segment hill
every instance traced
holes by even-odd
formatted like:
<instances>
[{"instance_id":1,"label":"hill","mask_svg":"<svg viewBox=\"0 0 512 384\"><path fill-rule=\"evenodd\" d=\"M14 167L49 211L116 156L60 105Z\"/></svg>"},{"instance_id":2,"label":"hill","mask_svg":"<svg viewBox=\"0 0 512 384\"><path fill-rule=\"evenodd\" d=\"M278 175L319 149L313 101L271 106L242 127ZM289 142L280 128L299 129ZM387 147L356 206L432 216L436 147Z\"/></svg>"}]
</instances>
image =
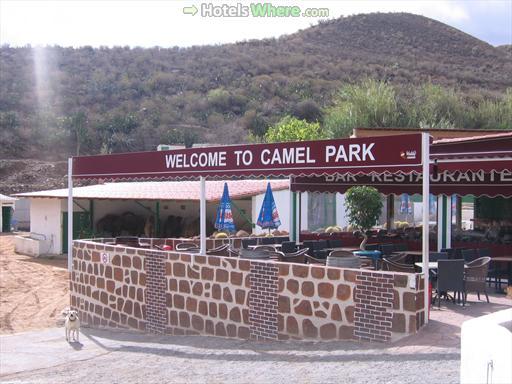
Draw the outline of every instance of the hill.
<instances>
[{"instance_id":1,"label":"hill","mask_svg":"<svg viewBox=\"0 0 512 384\"><path fill-rule=\"evenodd\" d=\"M57 47L35 48L15 48L6 46L0 47L0 158L20 159L61 160L78 151L82 154L155 149L156 144L201 141L223 143L244 142L249 132L259 135L286 114L294 113L304 100L309 100L320 109L333 104L333 97L342 85L369 77L386 81L403 88L428 82L459 89L468 99L477 100L502 94L512 83L512 65L506 49L494 47L471 36L439 22L411 13L359 15L332 20L277 39L256 40L224 45L183 48L69 48Z\"/></svg>"}]
</instances>

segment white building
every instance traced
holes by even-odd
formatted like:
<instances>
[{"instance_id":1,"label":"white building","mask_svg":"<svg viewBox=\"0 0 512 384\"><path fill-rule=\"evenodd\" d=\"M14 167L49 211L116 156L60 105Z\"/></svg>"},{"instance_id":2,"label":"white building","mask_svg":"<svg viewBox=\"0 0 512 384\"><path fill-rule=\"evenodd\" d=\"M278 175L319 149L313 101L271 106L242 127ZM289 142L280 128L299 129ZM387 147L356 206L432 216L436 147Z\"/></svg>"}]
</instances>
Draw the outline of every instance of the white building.
<instances>
[{"instance_id":1,"label":"white building","mask_svg":"<svg viewBox=\"0 0 512 384\"><path fill-rule=\"evenodd\" d=\"M100 235L97 230L99 221L107 215L122 215L129 211L143 220L152 215L157 215L163 224L170 215L179 216L188 221L199 218L199 207L200 185L198 181L166 181L164 182L131 182L109 183L73 188L75 230L75 238L82 227L80 220L86 221L89 232ZM28 253L33 255L66 253L67 235L67 189L61 189L18 194L18 197L30 200L30 239L20 240L19 249L21 253ZM251 223L256 223L268 182L270 182L281 222L280 231L292 232L298 229L290 227L292 206L288 180L236 180L227 182L233 205L232 209L236 228L259 234L265 232L258 226L251 228ZM300 208L295 206L296 217L300 217L300 230L313 230L332 225L346 226L346 221L343 208L343 195L337 194L300 193ZM214 224L218 204L222 196L224 181L206 181L207 219ZM20 244L31 242L30 246Z\"/></svg>"},{"instance_id":2,"label":"white building","mask_svg":"<svg viewBox=\"0 0 512 384\"><path fill-rule=\"evenodd\" d=\"M17 199L15 198L0 194L0 232L11 232L11 223L13 211L15 207L15 203Z\"/></svg>"}]
</instances>

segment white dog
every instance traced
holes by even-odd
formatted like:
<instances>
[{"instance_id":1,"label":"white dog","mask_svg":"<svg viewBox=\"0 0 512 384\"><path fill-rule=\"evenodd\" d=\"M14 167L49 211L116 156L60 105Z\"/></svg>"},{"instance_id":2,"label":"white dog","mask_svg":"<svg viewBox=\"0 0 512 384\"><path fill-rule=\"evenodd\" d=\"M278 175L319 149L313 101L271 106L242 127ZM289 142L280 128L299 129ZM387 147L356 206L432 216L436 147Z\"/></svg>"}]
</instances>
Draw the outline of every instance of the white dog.
<instances>
[{"instance_id":1,"label":"white dog","mask_svg":"<svg viewBox=\"0 0 512 384\"><path fill-rule=\"evenodd\" d=\"M65 323L64 323L66 339L69 343L71 336L74 341L79 342L80 322L78 316L78 312L75 310L68 310L65 314Z\"/></svg>"}]
</instances>

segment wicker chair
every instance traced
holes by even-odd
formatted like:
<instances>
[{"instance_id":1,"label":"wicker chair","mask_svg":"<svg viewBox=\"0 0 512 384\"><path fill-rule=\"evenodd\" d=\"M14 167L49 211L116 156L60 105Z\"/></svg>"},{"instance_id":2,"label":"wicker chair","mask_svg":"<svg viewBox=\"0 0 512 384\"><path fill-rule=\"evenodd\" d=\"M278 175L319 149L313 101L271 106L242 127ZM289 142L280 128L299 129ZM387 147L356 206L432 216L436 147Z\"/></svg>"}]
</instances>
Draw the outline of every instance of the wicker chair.
<instances>
[{"instance_id":1,"label":"wicker chair","mask_svg":"<svg viewBox=\"0 0 512 384\"><path fill-rule=\"evenodd\" d=\"M269 251L264 253L267 255L268 255L268 259L275 261L280 261L281 258L283 254L281 252L274 250L275 251Z\"/></svg>"},{"instance_id":2,"label":"wicker chair","mask_svg":"<svg viewBox=\"0 0 512 384\"><path fill-rule=\"evenodd\" d=\"M185 242L181 243L178 243L175 248L176 251L180 251L193 252L199 251L199 249L198 244L191 242Z\"/></svg>"},{"instance_id":3,"label":"wicker chair","mask_svg":"<svg viewBox=\"0 0 512 384\"><path fill-rule=\"evenodd\" d=\"M394 254L387 257L385 259L393 262L398 263L409 265L411 264L407 262L408 257L407 253L400 253L398 254Z\"/></svg>"},{"instance_id":4,"label":"wicker chair","mask_svg":"<svg viewBox=\"0 0 512 384\"><path fill-rule=\"evenodd\" d=\"M291 241L286 241L282 243L281 244L281 251L284 253L292 253L297 251L297 246L295 242Z\"/></svg>"},{"instance_id":5,"label":"wicker chair","mask_svg":"<svg viewBox=\"0 0 512 384\"><path fill-rule=\"evenodd\" d=\"M383 256L387 256L391 255L394 251L394 244L380 244L379 249L377 250L381 251Z\"/></svg>"},{"instance_id":6,"label":"wicker chair","mask_svg":"<svg viewBox=\"0 0 512 384\"><path fill-rule=\"evenodd\" d=\"M306 254L305 256L305 260L307 264L313 264L326 265L326 259L319 259Z\"/></svg>"},{"instance_id":7,"label":"wicker chair","mask_svg":"<svg viewBox=\"0 0 512 384\"><path fill-rule=\"evenodd\" d=\"M342 240L340 239L329 239L328 242L329 247L332 248L339 248L343 246L342 244Z\"/></svg>"},{"instance_id":8,"label":"wicker chair","mask_svg":"<svg viewBox=\"0 0 512 384\"><path fill-rule=\"evenodd\" d=\"M115 245L124 245L130 247L135 247L135 248L139 247L139 239L138 237L128 236L120 236L115 238Z\"/></svg>"},{"instance_id":9,"label":"wicker chair","mask_svg":"<svg viewBox=\"0 0 512 384\"><path fill-rule=\"evenodd\" d=\"M389 260L389 258L385 258L383 259L382 260L382 270L389 271L402 272L411 273L415 273L415 270L413 265L405 264L400 263Z\"/></svg>"},{"instance_id":10,"label":"wicker chair","mask_svg":"<svg viewBox=\"0 0 512 384\"><path fill-rule=\"evenodd\" d=\"M270 245L258 245L253 248L253 250L257 251L268 252L275 252L276 250L276 248L274 246Z\"/></svg>"},{"instance_id":11,"label":"wicker chair","mask_svg":"<svg viewBox=\"0 0 512 384\"><path fill-rule=\"evenodd\" d=\"M270 259L270 253L275 253L275 251L270 252L266 251L259 250L241 249L239 255L240 258L254 260L261 260Z\"/></svg>"},{"instance_id":12,"label":"wicker chair","mask_svg":"<svg viewBox=\"0 0 512 384\"><path fill-rule=\"evenodd\" d=\"M366 257L362 256L358 256L361 262L361 269L375 270L374 260L371 258Z\"/></svg>"},{"instance_id":13,"label":"wicker chair","mask_svg":"<svg viewBox=\"0 0 512 384\"><path fill-rule=\"evenodd\" d=\"M240 255L240 249L234 248L230 246L228 248L228 256L231 257L239 257Z\"/></svg>"},{"instance_id":14,"label":"wicker chair","mask_svg":"<svg viewBox=\"0 0 512 384\"><path fill-rule=\"evenodd\" d=\"M218 256L229 256L229 244L224 244L220 246L209 250L208 249L206 253L207 255Z\"/></svg>"},{"instance_id":15,"label":"wicker chair","mask_svg":"<svg viewBox=\"0 0 512 384\"><path fill-rule=\"evenodd\" d=\"M306 249L301 249L301 250L291 253L287 253L279 252L280 256L279 257L279 261L287 262L300 263L302 264L305 263L307 251L309 251Z\"/></svg>"},{"instance_id":16,"label":"wicker chair","mask_svg":"<svg viewBox=\"0 0 512 384\"><path fill-rule=\"evenodd\" d=\"M258 238L245 238L241 240L242 242L242 248L246 249L250 246L257 245Z\"/></svg>"},{"instance_id":17,"label":"wicker chair","mask_svg":"<svg viewBox=\"0 0 512 384\"><path fill-rule=\"evenodd\" d=\"M469 263L474 261L478 259L479 257L478 253L476 249L465 249L461 251L461 253L462 257L466 263Z\"/></svg>"},{"instance_id":18,"label":"wicker chair","mask_svg":"<svg viewBox=\"0 0 512 384\"><path fill-rule=\"evenodd\" d=\"M467 297L467 292L477 292L478 298L480 301L480 292L484 292L487 301L489 304L489 298L488 298L486 281L488 273L489 264L492 258L488 257L481 257L471 262L466 265L464 281L465 283L465 297Z\"/></svg>"},{"instance_id":19,"label":"wicker chair","mask_svg":"<svg viewBox=\"0 0 512 384\"><path fill-rule=\"evenodd\" d=\"M273 237L264 237L260 239L260 244L262 245L266 245L275 244L275 238Z\"/></svg>"},{"instance_id":20,"label":"wicker chair","mask_svg":"<svg viewBox=\"0 0 512 384\"><path fill-rule=\"evenodd\" d=\"M339 250L334 250L329 253L328 257L352 257L355 255L351 252Z\"/></svg>"},{"instance_id":21,"label":"wicker chair","mask_svg":"<svg viewBox=\"0 0 512 384\"><path fill-rule=\"evenodd\" d=\"M406 243L397 243L393 244L393 251L396 252L405 252L409 249L408 248Z\"/></svg>"}]
</instances>

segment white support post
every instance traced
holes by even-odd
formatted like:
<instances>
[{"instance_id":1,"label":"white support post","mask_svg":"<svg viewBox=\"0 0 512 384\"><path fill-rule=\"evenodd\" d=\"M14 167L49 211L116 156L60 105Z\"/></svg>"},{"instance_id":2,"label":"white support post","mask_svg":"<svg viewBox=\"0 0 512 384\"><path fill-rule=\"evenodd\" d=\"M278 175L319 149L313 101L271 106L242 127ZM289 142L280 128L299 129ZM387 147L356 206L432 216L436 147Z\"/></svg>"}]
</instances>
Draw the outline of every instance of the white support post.
<instances>
[{"instance_id":1,"label":"white support post","mask_svg":"<svg viewBox=\"0 0 512 384\"><path fill-rule=\"evenodd\" d=\"M439 195L437 199L437 249L439 252L444 248L451 248L451 227L452 225L451 196Z\"/></svg>"},{"instance_id":2,"label":"white support post","mask_svg":"<svg viewBox=\"0 0 512 384\"><path fill-rule=\"evenodd\" d=\"M289 180L289 229L288 227L289 232L289 236L290 240L295 241L295 235L296 237L294 224L295 212L294 206L295 204L295 195L293 191L292 193L291 186L292 182L292 178L290 175Z\"/></svg>"},{"instance_id":3,"label":"white support post","mask_svg":"<svg viewBox=\"0 0 512 384\"><path fill-rule=\"evenodd\" d=\"M206 190L205 177L201 175L200 180L200 254L206 255Z\"/></svg>"},{"instance_id":4,"label":"white support post","mask_svg":"<svg viewBox=\"0 0 512 384\"><path fill-rule=\"evenodd\" d=\"M302 218L301 217L301 192L297 192L295 196L296 202L295 207L296 211L295 216L296 214L296 220L295 224L296 226L295 230L296 238L295 240L297 244L300 240L301 222Z\"/></svg>"},{"instance_id":5,"label":"white support post","mask_svg":"<svg viewBox=\"0 0 512 384\"><path fill-rule=\"evenodd\" d=\"M68 210L67 219L68 219L67 226L68 239L67 250L68 267L68 271L71 272L73 264L73 251L72 253L73 245L73 184L72 177L73 167L72 158L68 158L68 189L67 212Z\"/></svg>"},{"instance_id":6,"label":"white support post","mask_svg":"<svg viewBox=\"0 0 512 384\"><path fill-rule=\"evenodd\" d=\"M423 205L422 214L422 249L423 261L424 289L425 324L428 323L429 299L430 298L429 283L429 217L430 172L429 137L429 133L422 133L422 207Z\"/></svg>"}]
</instances>

